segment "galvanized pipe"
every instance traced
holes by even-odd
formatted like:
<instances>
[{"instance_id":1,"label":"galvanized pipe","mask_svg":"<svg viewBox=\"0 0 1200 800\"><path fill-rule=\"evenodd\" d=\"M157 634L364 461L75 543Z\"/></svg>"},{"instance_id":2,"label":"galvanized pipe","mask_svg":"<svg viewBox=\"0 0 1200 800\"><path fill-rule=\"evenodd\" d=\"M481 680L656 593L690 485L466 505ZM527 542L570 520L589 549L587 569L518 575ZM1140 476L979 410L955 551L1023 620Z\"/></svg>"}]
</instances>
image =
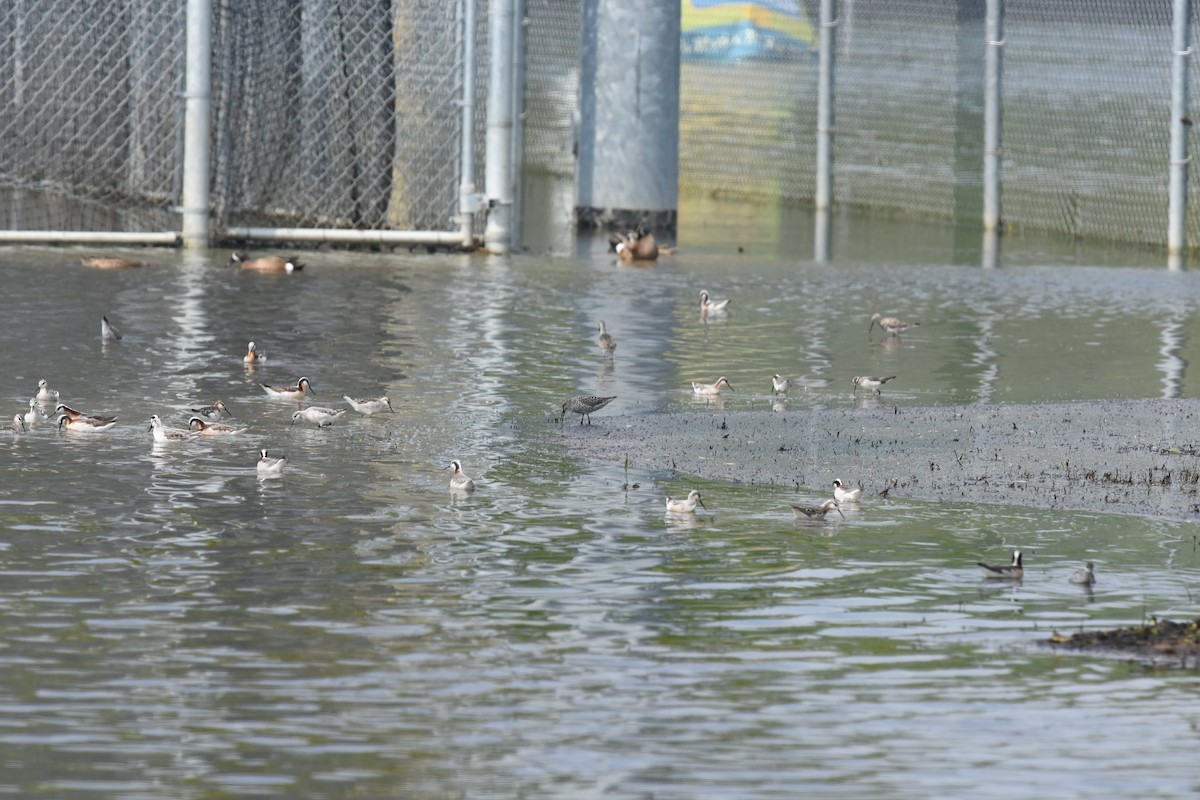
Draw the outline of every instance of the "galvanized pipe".
<instances>
[{"instance_id":1,"label":"galvanized pipe","mask_svg":"<svg viewBox=\"0 0 1200 800\"><path fill-rule=\"evenodd\" d=\"M210 178L212 5L211 0L187 0L186 17L186 65L184 103L184 142L183 167L180 208L182 240L184 248L207 248L209 244Z\"/></svg>"},{"instance_id":2,"label":"galvanized pipe","mask_svg":"<svg viewBox=\"0 0 1200 800\"><path fill-rule=\"evenodd\" d=\"M513 63L511 49L513 42L513 0L490 0L488 10L489 18L490 64L488 98L485 167L485 182L489 211L484 236L485 248L494 253L501 254L509 252L511 245L513 194L512 140L513 134Z\"/></svg>"},{"instance_id":3,"label":"galvanized pipe","mask_svg":"<svg viewBox=\"0 0 1200 800\"><path fill-rule=\"evenodd\" d=\"M818 75L816 164L814 260L827 261L830 256L830 241L831 211L833 199L833 138L835 133L834 124L834 76L837 20L836 15L836 0L820 0L819 13L819 52Z\"/></svg>"},{"instance_id":4,"label":"galvanized pipe","mask_svg":"<svg viewBox=\"0 0 1200 800\"><path fill-rule=\"evenodd\" d=\"M180 234L174 231L160 232L67 231L56 230L0 230L0 243L7 244L85 244L177 246L180 242Z\"/></svg>"},{"instance_id":5,"label":"galvanized pipe","mask_svg":"<svg viewBox=\"0 0 1200 800\"><path fill-rule=\"evenodd\" d=\"M461 244L469 248L473 242L474 213L478 210L480 202L475 183L474 132L475 121L476 19L476 0L462 0L461 52L463 57L462 72L462 101L461 119L459 217Z\"/></svg>"},{"instance_id":6,"label":"galvanized pipe","mask_svg":"<svg viewBox=\"0 0 1200 800\"><path fill-rule=\"evenodd\" d=\"M463 246L463 239L460 231L406 231L303 228L234 227L221 230L222 239L234 240L290 241L307 242L324 242L349 244L416 245L439 246Z\"/></svg>"},{"instance_id":7,"label":"galvanized pipe","mask_svg":"<svg viewBox=\"0 0 1200 800\"><path fill-rule=\"evenodd\" d=\"M1190 161L1187 150L1187 138L1189 124L1187 96L1188 88L1188 65L1192 51L1189 45L1190 33L1190 0L1173 0L1172 40L1173 46L1171 81L1170 162L1168 192L1168 256L1179 256L1187 250L1186 222L1188 174Z\"/></svg>"},{"instance_id":8,"label":"galvanized pipe","mask_svg":"<svg viewBox=\"0 0 1200 800\"><path fill-rule=\"evenodd\" d=\"M987 0L985 26L985 50L983 198L983 227L985 235L999 233L1001 229L1001 183L1000 179L1001 143L1001 95L1004 0Z\"/></svg>"}]
</instances>

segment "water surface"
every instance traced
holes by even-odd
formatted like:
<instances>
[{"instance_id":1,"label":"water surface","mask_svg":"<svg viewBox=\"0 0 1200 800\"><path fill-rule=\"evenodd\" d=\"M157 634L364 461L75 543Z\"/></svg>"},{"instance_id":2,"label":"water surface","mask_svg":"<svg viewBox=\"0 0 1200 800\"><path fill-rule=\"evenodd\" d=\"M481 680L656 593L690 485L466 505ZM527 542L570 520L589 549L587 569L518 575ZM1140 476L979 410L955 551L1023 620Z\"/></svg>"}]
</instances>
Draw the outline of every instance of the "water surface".
<instances>
[{"instance_id":1,"label":"water surface","mask_svg":"<svg viewBox=\"0 0 1200 800\"><path fill-rule=\"evenodd\" d=\"M871 499L830 524L794 523L787 504L822 498L825 487L726 485L568 458L559 441L580 431L554 422L558 402L573 392L619 395L592 425L619 433L621 415L713 408L692 398L689 382L727 376L737 390L721 402L725 411L769 407L772 372L795 378L789 409L852 403L851 375L895 372L887 402L910 405L1195 396L1197 275L1145 268L1027 265L990 271L938 263L809 263L783 254L700 247L648 269L620 267L595 243L570 256L305 254L311 267L293 276L244 275L224 268L226 253L156 253L157 266L117 273L83 271L72 249L0 252L1 400L21 412L42 377L79 409L121 415L115 430L90 437L43 426L0 446L0 791L19 797L793 797L797 796L984 797L1193 796L1194 674L1050 652L1037 644L1052 632L1200 614L1193 590L1200 572L1195 524L1103 515ZM343 419L328 429L289 424L294 404L267 398L257 383L283 384L310 377L319 403L387 392L397 413ZM151 413L182 426L190 409L220 398L251 431L236 439L155 446L148 430ZM982 581L975 560L1004 561L1015 546L1024 549L1030 574L1017 585ZM661 497L701 488L709 510L693 519L667 519ZM921 320L922 327L896 341L866 330L872 310ZM253 469L260 446L289 456L283 479L259 481ZM726 318L702 320L694 304L700 287L735 300ZM447 493L450 459L460 459L479 489L464 499ZM1091 593L1066 582L1083 560L1095 560L1100 581ZM607 360L593 341L602 317L620 342ZM240 361L250 339L270 357L251 373ZM102 313L125 331L122 342L100 342Z\"/></svg>"}]
</instances>

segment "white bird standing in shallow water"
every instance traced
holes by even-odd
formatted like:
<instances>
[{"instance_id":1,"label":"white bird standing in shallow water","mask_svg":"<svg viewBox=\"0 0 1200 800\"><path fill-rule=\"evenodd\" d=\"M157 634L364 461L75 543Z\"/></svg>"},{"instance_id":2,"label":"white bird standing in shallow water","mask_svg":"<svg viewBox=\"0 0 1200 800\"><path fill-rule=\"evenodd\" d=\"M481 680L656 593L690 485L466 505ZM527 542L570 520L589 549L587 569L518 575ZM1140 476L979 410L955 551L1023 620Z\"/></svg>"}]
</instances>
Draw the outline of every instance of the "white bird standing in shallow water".
<instances>
[{"instance_id":1,"label":"white bird standing in shallow water","mask_svg":"<svg viewBox=\"0 0 1200 800\"><path fill-rule=\"evenodd\" d=\"M1022 554L1020 550L1013 550L1012 564L1004 565L990 565L983 562L977 562L977 565L985 570L985 577L997 579L1021 579L1023 576Z\"/></svg>"},{"instance_id":2,"label":"white bird standing in shallow water","mask_svg":"<svg viewBox=\"0 0 1200 800\"><path fill-rule=\"evenodd\" d=\"M833 480L834 492L834 498L839 504L848 502L853 503L857 503L861 498L863 491L861 487L855 488L850 488L844 485L840 479Z\"/></svg>"},{"instance_id":3,"label":"white bird standing in shallow water","mask_svg":"<svg viewBox=\"0 0 1200 800\"><path fill-rule=\"evenodd\" d=\"M699 297L699 306L701 314L720 313L726 312L730 303L730 298L718 300L711 300L709 293L705 290L701 290Z\"/></svg>"},{"instance_id":4,"label":"white bird standing in shallow water","mask_svg":"<svg viewBox=\"0 0 1200 800\"><path fill-rule=\"evenodd\" d=\"M696 506L699 505L707 510L702 501L700 492L697 490L691 490L686 499L680 500L667 495L665 505L667 513L695 513Z\"/></svg>"},{"instance_id":5,"label":"white bird standing in shallow water","mask_svg":"<svg viewBox=\"0 0 1200 800\"><path fill-rule=\"evenodd\" d=\"M32 427L48 420L48 416L41 409L36 398L29 399L29 411L23 415L23 421L27 426Z\"/></svg>"},{"instance_id":6,"label":"white bird standing in shallow water","mask_svg":"<svg viewBox=\"0 0 1200 800\"><path fill-rule=\"evenodd\" d=\"M776 394L787 394L791 384L791 380L778 374L774 374L772 377L773 392Z\"/></svg>"},{"instance_id":7,"label":"white bird standing in shallow water","mask_svg":"<svg viewBox=\"0 0 1200 800\"><path fill-rule=\"evenodd\" d=\"M868 331L869 334L876 324L888 334L894 336L904 331L919 325L919 322L909 322L893 317L883 317L878 313L874 313L871 319Z\"/></svg>"},{"instance_id":8,"label":"white bird standing in shallow water","mask_svg":"<svg viewBox=\"0 0 1200 800\"><path fill-rule=\"evenodd\" d=\"M805 518L817 520L823 520L830 510L837 510L840 515L844 516L835 499L828 499L818 506L807 506L791 505L796 518Z\"/></svg>"},{"instance_id":9,"label":"white bird standing in shallow water","mask_svg":"<svg viewBox=\"0 0 1200 800\"><path fill-rule=\"evenodd\" d=\"M615 338L607 331L606 322L601 320L598 327L599 334L597 340L599 347L607 354L611 354L615 351L617 344Z\"/></svg>"},{"instance_id":10,"label":"white bird standing in shallow water","mask_svg":"<svg viewBox=\"0 0 1200 800\"><path fill-rule=\"evenodd\" d=\"M474 481L463 472L459 461L455 460L451 462L450 467L453 471L450 479L449 486L452 492L469 493L473 492L475 488Z\"/></svg>"},{"instance_id":11,"label":"white bird standing in shallow water","mask_svg":"<svg viewBox=\"0 0 1200 800\"><path fill-rule=\"evenodd\" d=\"M874 390L876 394L880 394L880 387L890 381L897 377L896 375L883 377L867 376L855 376L853 379L854 391L860 388L868 390Z\"/></svg>"},{"instance_id":12,"label":"white bird standing in shallow water","mask_svg":"<svg viewBox=\"0 0 1200 800\"><path fill-rule=\"evenodd\" d=\"M257 473L260 478L265 478L280 477L286 460L286 456L281 456L277 458L270 457L267 449L260 449L260 457L256 469Z\"/></svg>"},{"instance_id":13,"label":"white bird standing in shallow water","mask_svg":"<svg viewBox=\"0 0 1200 800\"><path fill-rule=\"evenodd\" d=\"M723 387L728 387L730 391L734 391L734 389L726 377L722 376L717 381L710 385L699 382L693 381L692 386L695 395L702 396L715 396L720 395Z\"/></svg>"}]
</instances>

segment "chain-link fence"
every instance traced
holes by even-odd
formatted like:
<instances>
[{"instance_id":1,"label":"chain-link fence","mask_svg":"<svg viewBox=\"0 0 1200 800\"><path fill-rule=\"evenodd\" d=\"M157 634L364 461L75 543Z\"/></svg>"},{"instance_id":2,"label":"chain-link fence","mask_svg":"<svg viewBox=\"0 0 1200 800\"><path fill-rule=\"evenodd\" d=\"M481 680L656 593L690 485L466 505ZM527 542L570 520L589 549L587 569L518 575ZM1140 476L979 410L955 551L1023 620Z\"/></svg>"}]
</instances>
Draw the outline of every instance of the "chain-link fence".
<instances>
[{"instance_id":1,"label":"chain-link fence","mask_svg":"<svg viewBox=\"0 0 1200 800\"><path fill-rule=\"evenodd\" d=\"M213 4L213 230L236 226L443 230L454 228L459 201L465 0L219 0ZM175 230L179 221L185 4L176 0L8 0L0 12L0 227L48 230ZM1006 0L1003 90L1003 217L1010 227L1157 244L1165 241L1171 4L1164 0ZM983 122L984 0L840 0L837 32L834 202L872 212L950 220L980 220ZM810 204L815 186L816 0L774 0L761 6L794 14L799 46L753 53L754 36L737 36L736 58L720 59L721 36L688 38L681 72L680 193ZM530 172L569 177L574 173L574 123L578 103L581 0L525 0L527 32L525 166ZM476 129L467 133L481 164L488 63L487 0L477 0ZM1200 242L1200 204L1190 204L1190 240ZM1200 87L1200 59L1193 59L1191 85Z\"/></svg>"},{"instance_id":2,"label":"chain-link fence","mask_svg":"<svg viewBox=\"0 0 1200 800\"><path fill-rule=\"evenodd\" d=\"M178 203L178 165L181 148L178 95L182 87L184 48L183 4L176 2L113 3L102 0L6 0L0 4L0 172L0 220L10 229L67 230L170 230L179 223L171 208Z\"/></svg>"}]
</instances>

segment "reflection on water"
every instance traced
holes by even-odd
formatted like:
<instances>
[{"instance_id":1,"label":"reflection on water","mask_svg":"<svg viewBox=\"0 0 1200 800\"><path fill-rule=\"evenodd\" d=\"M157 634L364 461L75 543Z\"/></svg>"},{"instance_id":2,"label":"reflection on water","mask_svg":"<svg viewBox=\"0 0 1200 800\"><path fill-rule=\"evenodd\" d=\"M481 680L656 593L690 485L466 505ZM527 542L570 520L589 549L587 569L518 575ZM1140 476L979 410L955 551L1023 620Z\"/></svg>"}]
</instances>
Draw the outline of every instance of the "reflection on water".
<instances>
[{"instance_id":1,"label":"reflection on water","mask_svg":"<svg viewBox=\"0 0 1200 800\"><path fill-rule=\"evenodd\" d=\"M226 254L162 254L157 267L107 275L81 270L72 250L0 253L2 326L0 398L18 413L43 377L81 408L120 415L112 432L82 437L45 424L0 445L0 742L7 756L0 788L17 797L373 796L842 796L930 797L987 793L1018 797L1077 796L1096 784L1122 796L1190 794L1191 680L1110 660L1045 653L1036 643L1052 631L1200 614L1192 589L1200 573L1195 524L870 497L823 522L795 521L789 505L820 503L830 488L702 484L663 465L651 473L565 458L561 438L617 435L623 415L687 410L705 437L721 438L723 416L766 406L788 415L824 406L945 404L1196 395L1189 378L1197 276L1154 270L816 264L686 250L652 268L626 269L585 241L579 257L510 259L313 253L297 276L247 275L224 269ZM257 384L290 384L309 376L321 405L341 406L340 396L390 396L396 414L344 415L329 428L290 425L297 404L269 399ZM176 426L219 398L248 433L156 446L148 430L151 413ZM561 399L581 392L618 396L589 426L556 423ZM1026 554L1026 578L1012 585L989 585L974 565L1017 547ZM881 340L865 334L872 310L921 319L921 328ZM664 514L664 497L702 489L706 513ZM281 479L260 482L254 468L260 447L289 458ZM724 320L696 314L698 288L735 299ZM737 391L714 398L696 398L689 381L726 375ZM477 481L474 495L452 497L447 487L452 459ZM881 395L851 391L855 374L898 374ZM1067 580L1085 560L1096 561L1098 582L1089 593ZM608 357L594 343L599 318L621 343ZM240 359L253 339L271 358L250 369ZM125 332L121 342L100 342L102 313ZM787 396L773 395L771 374L793 378Z\"/></svg>"}]
</instances>

